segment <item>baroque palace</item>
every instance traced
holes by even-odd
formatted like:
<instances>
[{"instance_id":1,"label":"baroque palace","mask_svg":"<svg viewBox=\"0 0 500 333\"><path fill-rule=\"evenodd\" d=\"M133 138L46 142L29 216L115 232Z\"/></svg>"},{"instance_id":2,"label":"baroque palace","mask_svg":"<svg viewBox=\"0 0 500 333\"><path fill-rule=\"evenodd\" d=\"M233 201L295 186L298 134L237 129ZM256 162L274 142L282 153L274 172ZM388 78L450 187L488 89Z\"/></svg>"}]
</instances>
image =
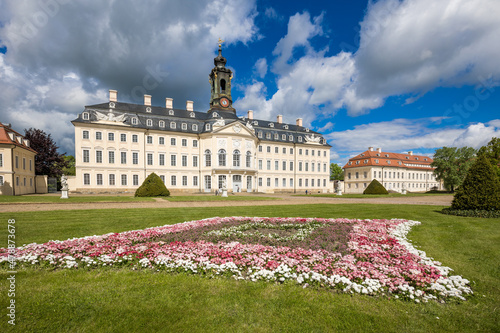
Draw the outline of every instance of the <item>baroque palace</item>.
<instances>
[{"instance_id":1,"label":"baroque palace","mask_svg":"<svg viewBox=\"0 0 500 333\"><path fill-rule=\"evenodd\" d=\"M331 188L329 178L330 148L323 136L303 126L301 117L293 124L284 124L282 115L277 116L277 121L254 119L252 110L243 117L238 117L232 105L231 87L232 71L225 67L226 59L222 56L220 43L217 56L214 60L214 67L209 75L211 91L210 106L206 112L194 111L193 101L186 101L186 109L173 109L173 99L166 98L165 107L151 106L151 95L144 95L144 105L117 102L117 91L110 90L109 102L88 106L72 123L75 127L76 177L70 186L70 190L87 193L92 192L121 192L134 191L150 173L154 172L160 176L169 190L176 192L214 192L225 184L230 192L296 192L313 191L326 192Z\"/></svg>"},{"instance_id":2,"label":"baroque palace","mask_svg":"<svg viewBox=\"0 0 500 333\"><path fill-rule=\"evenodd\" d=\"M442 182L437 180L433 172L436 169L431 166L433 159L427 156L414 155L412 151L405 154L386 152L382 152L381 148L374 149L369 146L368 150L350 159L344 167L345 173L344 182L345 180L344 188L346 193L362 193L372 180L376 179L388 190L400 192L404 189L411 192L423 192L431 190L443 190Z\"/></svg>"}]
</instances>

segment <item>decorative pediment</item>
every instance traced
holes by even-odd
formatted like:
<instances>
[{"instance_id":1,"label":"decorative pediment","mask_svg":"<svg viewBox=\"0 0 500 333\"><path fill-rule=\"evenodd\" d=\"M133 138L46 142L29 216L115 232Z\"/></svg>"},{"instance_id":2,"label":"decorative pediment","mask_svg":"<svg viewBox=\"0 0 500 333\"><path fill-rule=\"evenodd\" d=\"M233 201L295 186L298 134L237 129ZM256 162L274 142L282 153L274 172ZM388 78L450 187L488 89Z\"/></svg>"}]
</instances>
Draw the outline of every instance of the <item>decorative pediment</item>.
<instances>
[{"instance_id":1,"label":"decorative pediment","mask_svg":"<svg viewBox=\"0 0 500 333\"><path fill-rule=\"evenodd\" d=\"M103 113L96 110L92 110L98 122L112 124L121 123L125 126L127 124L123 124L127 119L128 117L126 114L116 115L111 108L108 113Z\"/></svg>"},{"instance_id":2,"label":"decorative pediment","mask_svg":"<svg viewBox=\"0 0 500 333\"><path fill-rule=\"evenodd\" d=\"M213 124L214 132L215 133L222 133L230 135L235 135L233 134L248 136L255 137L255 130L252 128L254 127L250 128L249 127L237 121L235 121L228 124L222 125L217 125L216 127L217 122Z\"/></svg>"},{"instance_id":3,"label":"decorative pediment","mask_svg":"<svg viewBox=\"0 0 500 333\"><path fill-rule=\"evenodd\" d=\"M308 135L303 136L305 137L307 143L314 143L319 144L321 140L321 136L318 136L313 133L314 134Z\"/></svg>"}]
</instances>

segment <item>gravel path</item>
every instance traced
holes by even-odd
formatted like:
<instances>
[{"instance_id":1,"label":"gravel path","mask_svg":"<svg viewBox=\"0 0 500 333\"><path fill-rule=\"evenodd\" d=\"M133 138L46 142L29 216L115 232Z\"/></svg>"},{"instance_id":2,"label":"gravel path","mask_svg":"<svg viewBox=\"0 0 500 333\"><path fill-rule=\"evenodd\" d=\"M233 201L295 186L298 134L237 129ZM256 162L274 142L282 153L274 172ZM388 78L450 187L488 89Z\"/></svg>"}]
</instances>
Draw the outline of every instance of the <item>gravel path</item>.
<instances>
[{"instance_id":1,"label":"gravel path","mask_svg":"<svg viewBox=\"0 0 500 333\"><path fill-rule=\"evenodd\" d=\"M412 197L362 198L344 198L340 197L330 198L315 197L309 196L295 196L279 194L280 195L258 195L279 198L279 200L257 201L209 201L187 202L171 202L156 197L154 202L107 202L85 203L18 203L0 204L0 212L52 211L61 210L114 209L145 208L163 208L186 207L214 207L237 206L258 206L281 205L323 204L351 204L355 203L374 204L401 204L424 205L450 205L453 198L453 195L439 195Z\"/></svg>"}]
</instances>

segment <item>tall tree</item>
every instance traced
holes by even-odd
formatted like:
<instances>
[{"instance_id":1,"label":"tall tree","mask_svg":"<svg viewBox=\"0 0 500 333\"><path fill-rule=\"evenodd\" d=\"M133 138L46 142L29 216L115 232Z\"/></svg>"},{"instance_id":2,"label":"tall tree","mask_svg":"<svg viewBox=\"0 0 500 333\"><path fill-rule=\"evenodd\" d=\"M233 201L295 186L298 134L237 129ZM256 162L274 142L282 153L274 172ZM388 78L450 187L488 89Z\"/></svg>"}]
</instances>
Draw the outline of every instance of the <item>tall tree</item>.
<instances>
[{"instance_id":1,"label":"tall tree","mask_svg":"<svg viewBox=\"0 0 500 333\"><path fill-rule=\"evenodd\" d=\"M53 177L57 177L61 176L63 172L62 169L68 166L63 154L58 153L58 148L51 137L51 135L46 133L42 130L31 128L27 130L25 128L25 135L26 139L30 140L30 146L38 153L35 158L35 173L39 175L47 175Z\"/></svg>"},{"instance_id":2,"label":"tall tree","mask_svg":"<svg viewBox=\"0 0 500 333\"><path fill-rule=\"evenodd\" d=\"M434 155L434 160L431 166L437 168L433 171L437 179L443 181L446 189L453 191L460 185L461 185L469 169L474 162L474 158L476 153L475 149L471 147L464 147L460 148L452 147L442 147L444 148L437 149Z\"/></svg>"},{"instance_id":3,"label":"tall tree","mask_svg":"<svg viewBox=\"0 0 500 333\"><path fill-rule=\"evenodd\" d=\"M500 179L500 138L494 137L493 137L491 141L485 146L481 147L478 152L478 156L483 155L489 160L497 174Z\"/></svg>"},{"instance_id":4,"label":"tall tree","mask_svg":"<svg viewBox=\"0 0 500 333\"><path fill-rule=\"evenodd\" d=\"M76 174L75 157L71 155L64 155L63 157L66 163L66 166L64 166L60 167L62 171L65 175L71 176L75 176Z\"/></svg>"},{"instance_id":5,"label":"tall tree","mask_svg":"<svg viewBox=\"0 0 500 333\"><path fill-rule=\"evenodd\" d=\"M339 180L343 181L344 179L344 172L340 166L339 165L335 163L331 163L330 168L330 180Z\"/></svg>"}]
</instances>

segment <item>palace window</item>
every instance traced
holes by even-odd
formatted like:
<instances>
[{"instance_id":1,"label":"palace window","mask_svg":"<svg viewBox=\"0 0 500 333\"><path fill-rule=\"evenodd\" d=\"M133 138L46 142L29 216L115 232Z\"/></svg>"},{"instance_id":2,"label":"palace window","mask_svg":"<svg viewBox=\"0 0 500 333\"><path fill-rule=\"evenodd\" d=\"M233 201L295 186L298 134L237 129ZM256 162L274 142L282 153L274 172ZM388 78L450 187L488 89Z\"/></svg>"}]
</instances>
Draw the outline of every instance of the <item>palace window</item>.
<instances>
[{"instance_id":1,"label":"palace window","mask_svg":"<svg viewBox=\"0 0 500 333\"><path fill-rule=\"evenodd\" d=\"M165 127L165 123L162 119L160 122L159 120L159 127L164 128Z\"/></svg>"},{"instance_id":2,"label":"palace window","mask_svg":"<svg viewBox=\"0 0 500 333\"><path fill-rule=\"evenodd\" d=\"M205 150L205 166L207 167L211 167L211 151L209 150Z\"/></svg>"},{"instance_id":3,"label":"palace window","mask_svg":"<svg viewBox=\"0 0 500 333\"><path fill-rule=\"evenodd\" d=\"M147 126L149 127L153 126L153 121L151 119L147 119Z\"/></svg>"},{"instance_id":4,"label":"palace window","mask_svg":"<svg viewBox=\"0 0 500 333\"><path fill-rule=\"evenodd\" d=\"M233 167L240 167L240 151L238 150L234 150L233 153Z\"/></svg>"},{"instance_id":5,"label":"palace window","mask_svg":"<svg viewBox=\"0 0 500 333\"><path fill-rule=\"evenodd\" d=\"M103 185L103 175L101 174L96 174L96 185Z\"/></svg>"},{"instance_id":6,"label":"palace window","mask_svg":"<svg viewBox=\"0 0 500 333\"><path fill-rule=\"evenodd\" d=\"M132 135L132 142L137 143L138 141L138 135L134 135L136 134Z\"/></svg>"},{"instance_id":7,"label":"palace window","mask_svg":"<svg viewBox=\"0 0 500 333\"><path fill-rule=\"evenodd\" d=\"M139 179L138 175L133 175L133 184L134 186L138 186L139 184Z\"/></svg>"},{"instance_id":8,"label":"palace window","mask_svg":"<svg viewBox=\"0 0 500 333\"><path fill-rule=\"evenodd\" d=\"M164 145L165 143L165 138L163 137L159 137L159 143L160 145Z\"/></svg>"},{"instance_id":9,"label":"palace window","mask_svg":"<svg viewBox=\"0 0 500 333\"><path fill-rule=\"evenodd\" d=\"M187 139L182 139L181 144L183 147L187 147Z\"/></svg>"},{"instance_id":10,"label":"palace window","mask_svg":"<svg viewBox=\"0 0 500 333\"><path fill-rule=\"evenodd\" d=\"M83 132L83 139L89 139L89 131L85 130Z\"/></svg>"},{"instance_id":11,"label":"palace window","mask_svg":"<svg viewBox=\"0 0 500 333\"><path fill-rule=\"evenodd\" d=\"M246 166L247 168L251 168L251 162L252 156L250 151L247 151L246 154Z\"/></svg>"},{"instance_id":12,"label":"palace window","mask_svg":"<svg viewBox=\"0 0 500 333\"><path fill-rule=\"evenodd\" d=\"M183 130L187 130L187 124L186 123L182 123L181 128Z\"/></svg>"},{"instance_id":13,"label":"palace window","mask_svg":"<svg viewBox=\"0 0 500 333\"><path fill-rule=\"evenodd\" d=\"M170 122L170 128L172 129L176 129L176 123L174 122Z\"/></svg>"},{"instance_id":14,"label":"palace window","mask_svg":"<svg viewBox=\"0 0 500 333\"><path fill-rule=\"evenodd\" d=\"M221 166L226 166L226 151L224 149L220 149L218 152L218 165Z\"/></svg>"},{"instance_id":15,"label":"palace window","mask_svg":"<svg viewBox=\"0 0 500 333\"><path fill-rule=\"evenodd\" d=\"M126 142L127 141L126 138L126 134L120 134L120 141L122 142Z\"/></svg>"},{"instance_id":16,"label":"palace window","mask_svg":"<svg viewBox=\"0 0 500 333\"><path fill-rule=\"evenodd\" d=\"M108 151L108 163L110 164L114 164L115 162L115 152L113 151Z\"/></svg>"}]
</instances>

